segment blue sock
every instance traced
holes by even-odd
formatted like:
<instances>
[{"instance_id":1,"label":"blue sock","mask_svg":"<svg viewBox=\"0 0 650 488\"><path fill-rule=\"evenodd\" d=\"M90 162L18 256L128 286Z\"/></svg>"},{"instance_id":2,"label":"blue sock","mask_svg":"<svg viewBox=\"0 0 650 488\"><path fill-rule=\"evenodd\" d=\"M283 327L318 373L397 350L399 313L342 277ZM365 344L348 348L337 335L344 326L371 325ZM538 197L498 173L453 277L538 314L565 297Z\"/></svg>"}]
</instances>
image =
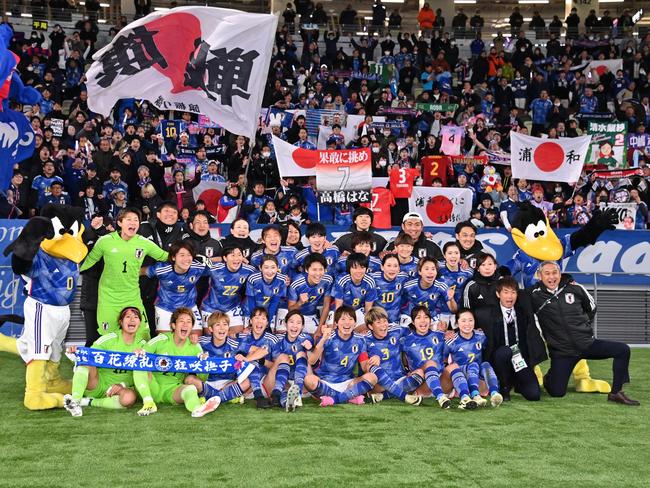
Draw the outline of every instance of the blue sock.
<instances>
[{"instance_id":1,"label":"blue sock","mask_svg":"<svg viewBox=\"0 0 650 488\"><path fill-rule=\"evenodd\" d=\"M274 394L276 392L281 393L284 389L289 377L290 373L290 367L288 363L283 363L278 366L276 373L275 380L275 384L273 390Z\"/></svg>"},{"instance_id":2,"label":"blue sock","mask_svg":"<svg viewBox=\"0 0 650 488\"><path fill-rule=\"evenodd\" d=\"M471 397L479 395L480 369L479 363L471 362L466 366L467 382Z\"/></svg>"},{"instance_id":3,"label":"blue sock","mask_svg":"<svg viewBox=\"0 0 650 488\"><path fill-rule=\"evenodd\" d=\"M455 389L461 398L466 397L464 396L469 396L469 391L467 381L463 373L460 368L455 368L451 373L451 378Z\"/></svg>"},{"instance_id":4,"label":"blue sock","mask_svg":"<svg viewBox=\"0 0 650 488\"><path fill-rule=\"evenodd\" d=\"M377 376L378 384L381 386L393 396L403 401L405 397L406 393L401 384L396 383L381 367L377 366L373 366L369 371Z\"/></svg>"},{"instance_id":5,"label":"blue sock","mask_svg":"<svg viewBox=\"0 0 650 488\"><path fill-rule=\"evenodd\" d=\"M264 396L262 390L261 380L262 376L261 372L258 366L254 369L251 373L248 378L255 398L260 398Z\"/></svg>"},{"instance_id":6,"label":"blue sock","mask_svg":"<svg viewBox=\"0 0 650 488\"><path fill-rule=\"evenodd\" d=\"M208 383L204 382L203 385L202 395L206 400L211 398L215 396L220 396L219 394L219 390L209 385Z\"/></svg>"},{"instance_id":7,"label":"blue sock","mask_svg":"<svg viewBox=\"0 0 650 488\"><path fill-rule=\"evenodd\" d=\"M294 379L294 383L298 386L301 392L303 391L304 380L307 373L307 365L308 367L307 359L303 357L298 357L295 362Z\"/></svg>"},{"instance_id":8,"label":"blue sock","mask_svg":"<svg viewBox=\"0 0 650 488\"><path fill-rule=\"evenodd\" d=\"M493 395L499 392L499 384L498 379L491 365L487 362L483 362L481 365L481 372L484 379L487 384L490 394Z\"/></svg>"},{"instance_id":9,"label":"blue sock","mask_svg":"<svg viewBox=\"0 0 650 488\"><path fill-rule=\"evenodd\" d=\"M373 388L372 384L365 380L361 380L353 385L343 392L338 392L334 398L335 403L339 404L342 403L347 403L351 399L358 396L366 393Z\"/></svg>"},{"instance_id":10,"label":"blue sock","mask_svg":"<svg viewBox=\"0 0 650 488\"><path fill-rule=\"evenodd\" d=\"M431 392L436 399L440 398L444 393L441 387L440 380L440 374L438 370L434 366L430 366L425 369L425 381Z\"/></svg>"},{"instance_id":11,"label":"blue sock","mask_svg":"<svg viewBox=\"0 0 650 488\"><path fill-rule=\"evenodd\" d=\"M283 390L281 393L280 403L282 407L284 407L286 406L287 394L287 390Z\"/></svg>"},{"instance_id":12,"label":"blue sock","mask_svg":"<svg viewBox=\"0 0 650 488\"><path fill-rule=\"evenodd\" d=\"M227 386L218 393L222 401L223 402L227 402L231 400L239 397L243 395L242 389L238 383L234 383Z\"/></svg>"},{"instance_id":13,"label":"blue sock","mask_svg":"<svg viewBox=\"0 0 650 488\"><path fill-rule=\"evenodd\" d=\"M399 383L402 388L403 388L406 393L411 392L415 390L424 383L424 379L418 374L412 374L414 375L404 377Z\"/></svg>"},{"instance_id":14,"label":"blue sock","mask_svg":"<svg viewBox=\"0 0 650 488\"><path fill-rule=\"evenodd\" d=\"M308 391L314 396L320 398L323 396L330 396L325 393L327 393L324 389L321 381L319 381L314 389L309 389L308 387Z\"/></svg>"}]
</instances>

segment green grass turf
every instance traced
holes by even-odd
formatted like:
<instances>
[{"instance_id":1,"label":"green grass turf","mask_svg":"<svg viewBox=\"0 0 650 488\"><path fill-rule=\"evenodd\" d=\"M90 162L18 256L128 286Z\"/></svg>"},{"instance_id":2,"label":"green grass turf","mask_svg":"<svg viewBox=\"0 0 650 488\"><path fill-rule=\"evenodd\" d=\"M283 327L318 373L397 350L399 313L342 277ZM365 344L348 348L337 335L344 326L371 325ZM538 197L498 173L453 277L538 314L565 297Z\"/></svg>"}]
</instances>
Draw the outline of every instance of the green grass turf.
<instances>
[{"instance_id":1,"label":"green grass turf","mask_svg":"<svg viewBox=\"0 0 650 488\"><path fill-rule=\"evenodd\" d=\"M86 408L82 418L72 418L63 410L29 412L22 406L24 367L19 358L0 352L0 486L109 486L260 486L337 486L544 487L647 487L650 445L650 349L633 350L631 369L633 383L626 388L630 396L643 402L641 407L628 407L607 402L604 395L569 393L565 399L553 399L545 395L539 403L526 402L519 396L496 410L489 408L473 412L440 410L431 398L416 408L391 400L378 405L345 405L321 410L312 400L305 400L305 407L292 415L279 410L259 411L252 405L225 405L203 419L192 419L183 407L163 406L150 418L137 418L136 410L116 411ZM593 377L611 379L611 361L590 361ZM70 375L70 364L66 361L64 372Z\"/></svg>"}]
</instances>

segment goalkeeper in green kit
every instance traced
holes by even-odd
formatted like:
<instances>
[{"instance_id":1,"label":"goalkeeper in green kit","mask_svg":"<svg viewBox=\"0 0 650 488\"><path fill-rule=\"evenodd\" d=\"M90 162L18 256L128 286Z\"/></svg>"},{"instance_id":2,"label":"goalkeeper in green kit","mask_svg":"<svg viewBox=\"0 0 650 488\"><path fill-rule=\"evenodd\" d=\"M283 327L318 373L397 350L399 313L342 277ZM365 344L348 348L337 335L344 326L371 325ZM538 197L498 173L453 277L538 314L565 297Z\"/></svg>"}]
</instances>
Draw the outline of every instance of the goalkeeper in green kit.
<instances>
[{"instance_id":1,"label":"goalkeeper in green kit","mask_svg":"<svg viewBox=\"0 0 650 488\"><path fill-rule=\"evenodd\" d=\"M96 243L81 267L82 272L90 268L103 258L104 268L99 281L97 312L98 331L101 336L118 330L118 318L120 313L125 306L133 306L141 311L143 320L138 331L138 338L149 338L150 333L145 310L141 298L139 286L139 280L140 268L147 255L158 261L167 261L168 253L149 240L137 234L140 224L140 214L138 210L129 208L120 211L116 220L120 230L101 237Z\"/></svg>"}]
</instances>

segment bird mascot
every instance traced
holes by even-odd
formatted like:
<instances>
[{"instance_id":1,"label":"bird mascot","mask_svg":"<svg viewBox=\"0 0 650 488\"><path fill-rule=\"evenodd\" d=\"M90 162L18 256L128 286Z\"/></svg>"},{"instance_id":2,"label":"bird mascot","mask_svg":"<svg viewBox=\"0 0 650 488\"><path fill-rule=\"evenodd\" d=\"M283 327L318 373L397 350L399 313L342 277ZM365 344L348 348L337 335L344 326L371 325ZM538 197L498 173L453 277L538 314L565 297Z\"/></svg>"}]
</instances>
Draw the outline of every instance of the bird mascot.
<instances>
[{"instance_id":1,"label":"bird mascot","mask_svg":"<svg viewBox=\"0 0 650 488\"><path fill-rule=\"evenodd\" d=\"M26 363L26 382L24 404L28 410L41 410L63 407L63 395L70 392L70 382L60 377L59 364L70 319L70 304L73 300L79 276L79 263L87 256L88 250L82 239L83 230L83 209L65 205L48 204L43 207L40 215L29 219L17 239L4 250L5 257L11 253L12 271L25 279L24 327L21 335L18 339L0 334L0 350L20 355Z\"/></svg>"},{"instance_id":2,"label":"bird mascot","mask_svg":"<svg viewBox=\"0 0 650 488\"><path fill-rule=\"evenodd\" d=\"M580 229L559 239L552 229L547 218L541 209L532 205L528 200L520 204L517 212L511 222L511 236L518 248L513 257L506 265L515 278L519 275L520 280L526 288L539 280L539 266L541 262L549 260L558 261L561 267L561 260L570 256L581 247L594 244L602 232L609 229L613 230L619 218L613 208L603 212L597 212L587 224ZM609 393L612 387L604 380L595 380L591 378L589 368L586 360L580 360L573 370L576 392L590 392ZM542 385L541 371L537 366L535 372Z\"/></svg>"}]
</instances>

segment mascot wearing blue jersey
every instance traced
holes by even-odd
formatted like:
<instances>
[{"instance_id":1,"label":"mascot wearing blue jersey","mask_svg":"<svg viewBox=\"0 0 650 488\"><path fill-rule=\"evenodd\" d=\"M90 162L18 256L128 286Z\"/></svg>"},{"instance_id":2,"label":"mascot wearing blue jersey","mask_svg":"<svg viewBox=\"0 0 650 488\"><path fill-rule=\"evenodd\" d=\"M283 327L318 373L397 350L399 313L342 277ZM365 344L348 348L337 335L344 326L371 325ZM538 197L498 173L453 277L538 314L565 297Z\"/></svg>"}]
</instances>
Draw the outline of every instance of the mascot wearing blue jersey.
<instances>
[{"instance_id":1,"label":"mascot wearing blue jersey","mask_svg":"<svg viewBox=\"0 0 650 488\"><path fill-rule=\"evenodd\" d=\"M70 382L62 379L59 373L59 364L70 319L70 304L74 298L79 276L79 264L89 252L82 240L84 209L69 206L49 204L42 207L41 216L31 218L27 223L16 240L3 251L5 255L12 254L12 268L14 273L23 277L26 282L26 298L24 306L24 327L21 336L17 339L0 334L0 350L20 355L27 365L24 404L29 410L39 410L63 407L63 394L70 393Z\"/></svg>"},{"instance_id":2,"label":"mascot wearing blue jersey","mask_svg":"<svg viewBox=\"0 0 650 488\"><path fill-rule=\"evenodd\" d=\"M528 287L539 280L539 266L542 261L551 260L558 261L561 266L561 260L572 255L578 248L593 244L605 230L613 230L618 218L615 211L611 209L604 212L597 212L585 226L575 232L566 235L560 240L554 232L542 210L532 205L528 200L519 205L519 209L511 222L512 227L511 234L514 241L518 248L512 259L506 265L515 278L519 278L524 287ZM573 370L576 392L592 392L609 393L611 389L609 384L605 381L591 379L587 360L580 360ZM541 372L536 366L536 374L540 380Z\"/></svg>"}]
</instances>

